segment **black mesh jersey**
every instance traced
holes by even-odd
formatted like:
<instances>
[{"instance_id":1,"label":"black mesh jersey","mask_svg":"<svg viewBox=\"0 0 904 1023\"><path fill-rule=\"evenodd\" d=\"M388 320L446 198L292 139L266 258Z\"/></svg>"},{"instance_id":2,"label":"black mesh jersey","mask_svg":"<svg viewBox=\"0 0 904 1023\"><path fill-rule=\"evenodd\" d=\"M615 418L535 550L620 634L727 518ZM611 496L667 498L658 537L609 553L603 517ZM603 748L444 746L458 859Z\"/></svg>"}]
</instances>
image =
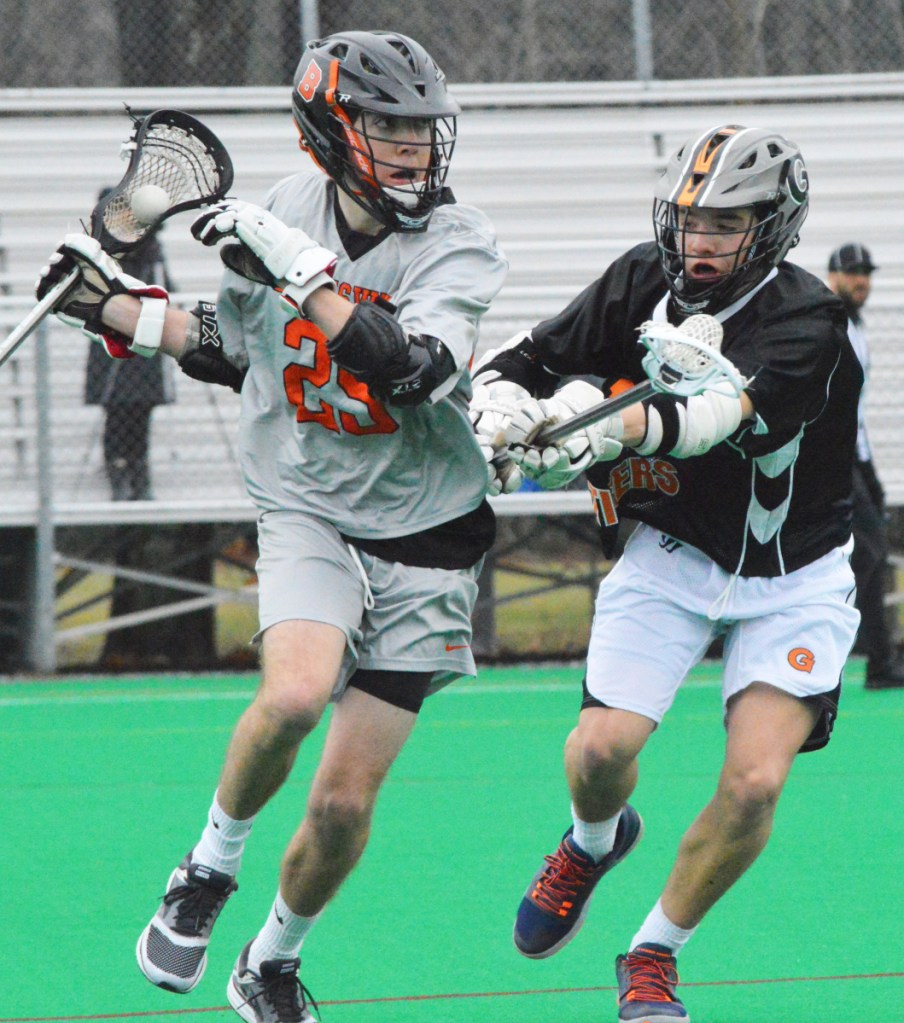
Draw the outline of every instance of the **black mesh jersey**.
<instances>
[{"instance_id":1,"label":"black mesh jersey","mask_svg":"<svg viewBox=\"0 0 904 1023\"><path fill-rule=\"evenodd\" d=\"M845 309L818 278L785 261L774 276L723 320L722 350L751 382L747 389L756 410L756 419L744 421L732 436L703 455L685 459L640 456L626 447L615 462L595 464L587 473L601 525L612 526L621 517L639 520L703 551L725 570L745 576L777 576L802 567L847 541L851 532L851 475L857 428L857 404L864 377L848 339ZM654 242L626 252L558 315L535 326L529 338L497 355L492 365L539 396L548 396L566 375L645 380L637 330L668 293Z\"/></svg>"}]
</instances>

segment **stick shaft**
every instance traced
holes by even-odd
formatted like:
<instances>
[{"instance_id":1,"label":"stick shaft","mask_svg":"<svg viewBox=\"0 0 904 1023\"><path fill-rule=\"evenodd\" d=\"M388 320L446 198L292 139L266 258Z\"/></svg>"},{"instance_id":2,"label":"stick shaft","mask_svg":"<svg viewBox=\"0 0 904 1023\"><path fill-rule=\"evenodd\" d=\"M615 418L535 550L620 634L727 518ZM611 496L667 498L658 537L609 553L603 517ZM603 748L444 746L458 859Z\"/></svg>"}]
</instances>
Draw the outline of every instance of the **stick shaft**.
<instances>
[{"instance_id":1,"label":"stick shaft","mask_svg":"<svg viewBox=\"0 0 904 1023\"><path fill-rule=\"evenodd\" d=\"M7 337L0 346L0 365L1 367L35 329L46 316L52 312L53 308L65 295L79 278L80 273L79 269L74 269L41 299Z\"/></svg>"},{"instance_id":2,"label":"stick shaft","mask_svg":"<svg viewBox=\"0 0 904 1023\"><path fill-rule=\"evenodd\" d=\"M564 421L541 431L532 442L533 446L546 446L567 438L582 428L597 422L651 396L656 392L652 381L647 380L615 396L588 408Z\"/></svg>"}]
</instances>

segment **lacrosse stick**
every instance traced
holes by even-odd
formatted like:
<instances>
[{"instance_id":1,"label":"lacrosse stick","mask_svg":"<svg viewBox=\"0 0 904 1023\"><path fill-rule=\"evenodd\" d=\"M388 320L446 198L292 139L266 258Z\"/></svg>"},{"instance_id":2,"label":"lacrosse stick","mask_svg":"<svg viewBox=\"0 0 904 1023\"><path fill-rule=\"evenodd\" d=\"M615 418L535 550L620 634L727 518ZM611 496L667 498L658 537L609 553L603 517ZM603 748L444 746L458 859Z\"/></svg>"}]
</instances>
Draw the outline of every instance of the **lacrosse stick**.
<instances>
[{"instance_id":1,"label":"lacrosse stick","mask_svg":"<svg viewBox=\"0 0 904 1023\"><path fill-rule=\"evenodd\" d=\"M542 431L531 443L537 447L555 444L587 426L593 424L657 393L689 397L726 384L739 396L748 382L719 350L723 333L721 324L713 316L698 314L688 318L679 328L665 322L646 321L639 329L641 334L639 341L648 349L642 364L650 379Z\"/></svg>"},{"instance_id":2,"label":"lacrosse stick","mask_svg":"<svg viewBox=\"0 0 904 1023\"><path fill-rule=\"evenodd\" d=\"M132 135L122 148L122 155L129 159L128 167L121 181L97 203L90 216L90 233L110 255L119 258L138 246L167 219L177 213L215 203L225 196L233 181L232 162L223 144L206 126L192 116L177 110L159 110L140 119L134 117ZM59 305L78 280L80 271L75 268L37 303L0 346L0 367L54 308Z\"/></svg>"}]
</instances>

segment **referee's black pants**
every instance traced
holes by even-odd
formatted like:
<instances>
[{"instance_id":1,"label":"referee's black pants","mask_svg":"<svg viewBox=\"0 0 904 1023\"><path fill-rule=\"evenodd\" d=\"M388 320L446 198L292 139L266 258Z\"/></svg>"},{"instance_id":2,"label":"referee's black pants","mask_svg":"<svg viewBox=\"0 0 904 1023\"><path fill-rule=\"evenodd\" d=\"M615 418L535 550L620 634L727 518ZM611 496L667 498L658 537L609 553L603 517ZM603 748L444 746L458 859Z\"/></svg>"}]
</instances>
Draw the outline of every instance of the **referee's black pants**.
<instances>
[{"instance_id":1,"label":"referee's black pants","mask_svg":"<svg viewBox=\"0 0 904 1023\"><path fill-rule=\"evenodd\" d=\"M856 647L868 657L867 671L879 671L893 660L895 653L895 641L884 600L888 587L888 575L889 539L883 504L869 485L867 476L856 462L853 477L853 532L855 544L851 562L857 585L856 605L861 614L861 620Z\"/></svg>"}]
</instances>

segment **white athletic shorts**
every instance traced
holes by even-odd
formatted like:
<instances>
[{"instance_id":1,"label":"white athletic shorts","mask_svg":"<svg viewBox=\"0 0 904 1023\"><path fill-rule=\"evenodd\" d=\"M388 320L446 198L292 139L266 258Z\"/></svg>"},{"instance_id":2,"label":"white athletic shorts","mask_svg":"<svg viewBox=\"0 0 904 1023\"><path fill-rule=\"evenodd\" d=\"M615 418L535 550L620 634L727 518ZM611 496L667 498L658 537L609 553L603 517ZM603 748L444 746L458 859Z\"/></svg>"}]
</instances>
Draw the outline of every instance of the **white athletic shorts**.
<instances>
[{"instance_id":1,"label":"white athletic shorts","mask_svg":"<svg viewBox=\"0 0 904 1023\"><path fill-rule=\"evenodd\" d=\"M702 659L714 638L724 636L723 703L754 682L765 682L796 697L807 698L830 693L839 686L843 668L855 638L860 616L854 605L854 579L850 564L851 543L790 574L779 577L733 577L700 551L678 542L650 527L640 524L629 539L622 557L599 587L589 645L586 684L587 694L609 707L633 711L659 723L691 669Z\"/></svg>"},{"instance_id":2,"label":"white athletic shorts","mask_svg":"<svg viewBox=\"0 0 904 1023\"><path fill-rule=\"evenodd\" d=\"M346 633L346 654L333 699L337 699L357 668L396 672L433 672L430 693L459 677L477 675L471 647L471 616L477 595L477 580L482 562L463 570L415 567L384 561L347 545L332 525L316 517L296 512L264 512L258 522L259 637L269 626L285 620L306 620L332 624Z\"/></svg>"}]
</instances>

